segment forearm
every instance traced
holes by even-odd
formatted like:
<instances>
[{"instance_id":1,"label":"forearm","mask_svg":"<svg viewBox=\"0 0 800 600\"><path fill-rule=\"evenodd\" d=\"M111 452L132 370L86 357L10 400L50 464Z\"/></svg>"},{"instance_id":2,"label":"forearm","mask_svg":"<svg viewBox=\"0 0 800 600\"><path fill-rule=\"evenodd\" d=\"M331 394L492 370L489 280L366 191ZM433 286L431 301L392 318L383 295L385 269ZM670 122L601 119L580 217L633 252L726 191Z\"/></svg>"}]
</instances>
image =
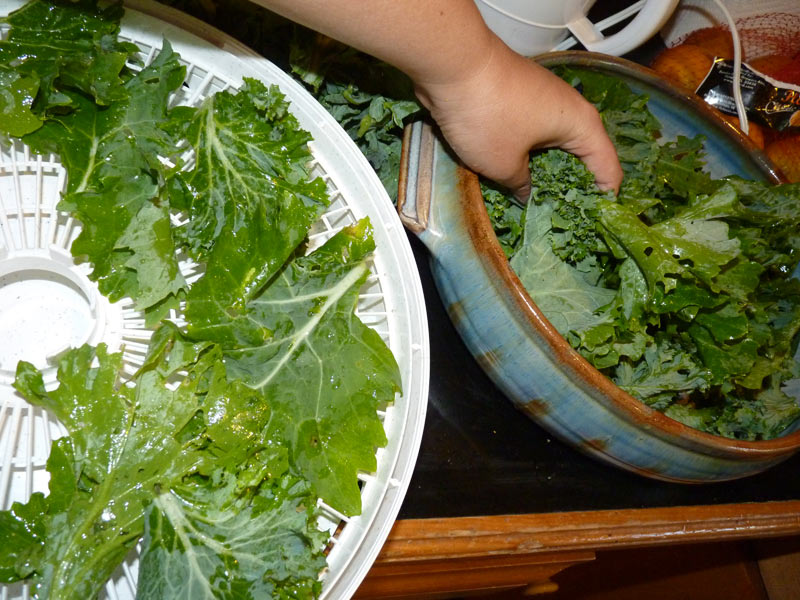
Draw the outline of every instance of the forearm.
<instances>
[{"instance_id":1,"label":"forearm","mask_svg":"<svg viewBox=\"0 0 800 600\"><path fill-rule=\"evenodd\" d=\"M418 85L435 85L463 79L486 63L497 40L486 26L474 2L470 0L257 0L255 1L286 17L385 61L404 71Z\"/></svg>"},{"instance_id":2,"label":"forearm","mask_svg":"<svg viewBox=\"0 0 800 600\"><path fill-rule=\"evenodd\" d=\"M557 146L576 154L594 171L600 187L617 189L623 175L613 147L596 110L569 85L545 69L509 49L486 25L473 0L254 0L277 13L387 62L402 70L413 80L417 97L429 110L447 140L465 164L474 170L506 186L519 198L526 199L530 188L529 153L532 149Z\"/></svg>"}]
</instances>

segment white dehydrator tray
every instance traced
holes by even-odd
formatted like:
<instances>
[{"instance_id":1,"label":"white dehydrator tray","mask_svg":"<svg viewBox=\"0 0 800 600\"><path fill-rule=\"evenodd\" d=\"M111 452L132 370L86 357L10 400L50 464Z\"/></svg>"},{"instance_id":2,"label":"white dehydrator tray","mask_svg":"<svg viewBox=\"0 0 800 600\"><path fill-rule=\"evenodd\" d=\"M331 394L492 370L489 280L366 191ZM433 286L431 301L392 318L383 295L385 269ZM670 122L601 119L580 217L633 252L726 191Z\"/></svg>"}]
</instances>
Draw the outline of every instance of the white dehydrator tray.
<instances>
[{"instance_id":1,"label":"white dehydrator tray","mask_svg":"<svg viewBox=\"0 0 800 600\"><path fill-rule=\"evenodd\" d=\"M403 227L379 179L358 149L334 119L294 80L276 66L215 29L177 11L146 0L127 1L121 36L139 45L145 62L152 60L166 37L187 65L186 85L176 103L195 105L214 92L238 87L247 76L281 87L302 127L312 134L313 173L325 179L333 203L312 232L312 247L321 244L342 227L369 215L377 247L369 277L360 294L357 315L387 341L401 369L403 392L382 415L389 445L377 451L377 472L361 474L363 514L349 519L322 505L325 528L332 533L327 569L323 577L322 599L348 599L356 590L377 555L395 519L408 486L418 452L426 410L429 370L429 351L426 314L418 273ZM68 347L105 341L111 351L123 349L126 368L132 372L141 363L150 333L130 301L109 302L88 278L88 265L74 263L68 248L80 232L80 223L55 209L66 180L57 156L34 156L21 144L0 143L0 509L7 509L15 501L25 502L34 491L47 492L48 474L45 467L51 441L64 433L60 424L44 410L30 406L11 388L17 363L22 358L44 370L46 383L56 378L47 361ZM133 553L106 585L106 597L119 600L135 597L138 557ZM25 585L0 586L0 600L26 598L30 595ZM22 0L0 0L0 16L22 6Z\"/></svg>"}]
</instances>

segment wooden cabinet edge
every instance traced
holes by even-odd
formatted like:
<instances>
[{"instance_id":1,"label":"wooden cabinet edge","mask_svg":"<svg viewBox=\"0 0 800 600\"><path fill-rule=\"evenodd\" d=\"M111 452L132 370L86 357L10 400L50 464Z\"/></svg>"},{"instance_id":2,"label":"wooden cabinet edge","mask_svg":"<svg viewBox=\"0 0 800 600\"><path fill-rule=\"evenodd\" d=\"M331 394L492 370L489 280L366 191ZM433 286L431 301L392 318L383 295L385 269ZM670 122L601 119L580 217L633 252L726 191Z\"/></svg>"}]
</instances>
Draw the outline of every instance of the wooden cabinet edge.
<instances>
[{"instance_id":1,"label":"wooden cabinet edge","mask_svg":"<svg viewBox=\"0 0 800 600\"><path fill-rule=\"evenodd\" d=\"M461 556L563 551L586 549L591 550L648 545L765 537L800 534L800 501L777 502L619 510L469 517L441 519L397 520L376 562L425 558L443 558Z\"/></svg>"},{"instance_id":2,"label":"wooden cabinet edge","mask_svg":"<svg viewBox=\"0 0 800 600\"><path fill-rule=\"evenodd\" d=\"M379 598L448 598L461 593L526 587L529 594L553 591L554 585L549 578L569 566L593 559L595 550L794 535L800 534L800 501L620 510L430 519L414 519L397 521L367 577L355 595L356 599Z\"/></svg>"},{"instance_id":3,"label":"wooden cabinet edge","mask_svg":"<svg viewBox=\"0 0 800 600\"><path fill-rule=\"evenodd\" d=\"M534 595L556 591L557 585L549 578L565 569L576 564L593 560L596 554L590 551L561 552L522 554L511 554L477 557L455 557L439 559L425 559L375 563L353 598L359 600L386 598L408 599L415 598L449 598L514 589L524 590L527 595Z\"/></svg>"}]
</instances>

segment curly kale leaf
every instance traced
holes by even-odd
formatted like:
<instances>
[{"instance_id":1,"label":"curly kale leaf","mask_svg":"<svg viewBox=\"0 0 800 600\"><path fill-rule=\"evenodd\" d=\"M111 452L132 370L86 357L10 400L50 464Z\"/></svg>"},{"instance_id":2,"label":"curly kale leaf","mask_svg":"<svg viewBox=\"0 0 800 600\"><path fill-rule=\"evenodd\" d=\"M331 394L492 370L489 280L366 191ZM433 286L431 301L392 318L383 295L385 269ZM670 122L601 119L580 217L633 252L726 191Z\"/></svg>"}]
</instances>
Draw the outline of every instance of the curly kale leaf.
<instances>
[{"instance_id":1,"label":"curly kale leaf","mask_svg":"<svg viewBox=\"0 0 800 600\"><path fill-rule=\"evenodd\" d=\"M181 293L185 284L178 268L175 245L169 220L169 206L162 188L166 169L159 158L174 155L177 141L162 128L169 96L182 82L186 71L166 42L156 59L124 84L125 98L103 108L80 94L69 92L75 108L69 113L52 117L39 129L23 138L36 152L57 152L68 173L67 189L58 208L73 213L82 222L82 231L70 248L75 257L88 259L93 268L90 277L97 282L102 293L114 301L127 296L134 299L139 310L150 309Z\"/></svg>"},{"instance_id":2,"label":"curly kale leaf","mask_svg":"<svg viewBox=\"0 0 800 600\"><path fill-rule=\"evenodd\" d=\"M164 598L194 600L257 600L263 598L301 599L318 597L321 586L318 575L326 565L323 550L327 536L315 528L315 521L311 518L315 499L307 483L288 475L260 487L253 496L243 499L232 493L231 487L205 484L182 485L156 497L146 511L145 534L140 565L141 583L137 590L137 600L160 600Z\"/></svg>"},{"instance_id":3,"label":"curly kale leaf","mask_svg":"<svg viewBox=\"0 0 800 600\"><path fill-rule=\"evenodd\" d=\"M60 360L58 373L59 387L51 393L45 390L40 373L27 363L20 363L15 386L30 403L50 410L67 429L68 434L53 443L47 465L50 474L49 495L35 494L26 506L16 505L1 519L8 522L10 514L36 535L25 550L24 568L15 567L20 578L33 577L36 597L53 599L92 598L141 536L143 525L143 509L160 487L166 487L191 469L195 461L194 450L179 443L175 434L189 423L198 409L196 385L187 385L174 392L168 390L154 373L143 373L135 388L119 382L122 354L107 354L103 345L95 348L84 346L70 351Z\"/></svg>"},{"instance_id":4,"label":"curly kale leaf","mask_svg":"<svg viewBox=\"0 0 800 600\"><path fill-rule=\"evenodd\" d=\"M226 324L241 321L241 309L276 273L304 240L311 225L319 218L329 203L324 181L320 178L311 179L308 164L312 157L307 145L310 135L301 129L279 90L254 80L247 80L237 94L222 92L211 97L197 110L181 108L173 114L173 118L183 118L183 135L190 140L196 156L194 169L174 174L172 204L190 218L181 229L180 239L196 256L207 259L204 276L192 286L187 298L186 315L192 335L206 339L220 340L220 331L230 331Z\"/></svg>"},{"instance_id":5,"label":"curly kale leaf","mask_svg":"<svg viewBox=\"0 0 800 600\"><path fill-rule=\"evenodd\" d=\"M594 184L594 176L579 159L565 152L552 150L535 155L531 160L532 201L537 204L548 204L552 206L550 239L553 250L559 258L585 270L590 265L595 266L597 255L610 251L597 227L597 223L600 213L600 200L614 196L601 192Z\"/></svg>"},{"instance_id":6,"label":"curly kale leaf","mask_svg":"<svg viewBox=\"0 0 800 600\"><path fill-rule=\"evenodd\" d=\"M696 362L684 348L669 341L665 336L659 336L658 340L648 345L641 360L634 364L628 361L623 362L616 368L614 380L621 388L654 408L663 410L672 404L675 392L682 394L690 394L696 391L705 392L710 388L710 374L701 363Z\"/></svg>"},{"instance_id":7,"label":"curly kale leaf","mask_svg":"<svg viewBox=\"0 0 800 600\"><path fill-rule=\"evenodd\" d=\"M386 444L385 432L376 412L391 402L400 387L399 372L393 356L377 333L363 324L354 313L359 290L368 275L368 257L374 246L368 221L363 221L341 231L318 250L290 262L261 293L246 304L240 320L230 323L219 332L221 338L241 340L234 344L222 341L229 373L269 399L276 413L282 438L287 439L292 464L306 475L324 500L345 514L358 514L362 506L356 475L358 470L373 471L376 467L374 448Z\"/></svg>"},{"instance_id":8,"label":"curly kale leaf","mask_svg":"<svg viewBox=\"0 0 800 600\"><path fill-rule=\"evenodd\" d=\"M310 181L308 164L312 158L307 146L311 136L301 129L285 98L277 86L267 86L258 80L247 79L237 92L223 91L208 97L198 108L180 107L173 111L174 126L180 137L188 140L193 151L193 169L174 173L172 203L175 208L184 212L187 219L180 229L181 241L198 257L206 255L226 228L233 235L254 220L269 229L274 247L294 249L328 203L324 183L319 179ZM272 262L279 265L286 259L286 254L277 256Z\"/></svg>"},{"instance_id":9,"label":"curly kale leaf","mask_svg":"<svg viewBox=\"0 0 800 600\"><path fill-rule=\"evenodd\" d=\"M565 334L570 331L588 328L603 322L604 318L596 315L599 309L613 300L616 292L602 287L591 281L575 267L561 260L553 250L550 237L554 210L549 204L531 204L526 211L525 229L523 245L511 260L512 267L538 306L559 331Z\"/></svg>"},{"instance_id":10,"label":"curly kale leaf","mask_svg":"<svg viewBox=\"0 0 800 600\"><path fill-rule=\"evenodd\" d=\"M481 180L480 184L483 200L495 233L503 251L509 259L513 256L522 240L523 226L523 210L517 203L513 201L511 195L499 189L489 182Z\"/></svg>"}]
</instances>

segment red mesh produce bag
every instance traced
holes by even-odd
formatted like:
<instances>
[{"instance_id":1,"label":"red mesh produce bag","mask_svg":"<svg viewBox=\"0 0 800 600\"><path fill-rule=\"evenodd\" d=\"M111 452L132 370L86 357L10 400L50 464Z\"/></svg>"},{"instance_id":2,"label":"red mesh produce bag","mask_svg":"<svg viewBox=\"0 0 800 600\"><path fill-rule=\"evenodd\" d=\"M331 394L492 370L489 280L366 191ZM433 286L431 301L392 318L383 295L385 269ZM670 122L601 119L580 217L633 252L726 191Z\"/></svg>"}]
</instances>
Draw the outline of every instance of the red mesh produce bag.
<instances>
[{"instance_id":1,"label":"red mesh produce bag","mask_svg":"<svg viewBox=\"0 0 800 600\"><path fill-rule=\"evenodd\" d=\"M734 18L741 41L744 61L759 72L769 76L788 87L800 86L800 2L796 0L764 0L757 2L742 0L725 0L725 4ZM665 44L671 49L683 43L695 45L719 56L732 52L732 46L726 47L725 38L719 36L720 31L730 36L728 25L716 4L710 0L683 0L671 19L661 32ZM788 181L800 182L800 130L793 115L791 122L793 126L779 131L767 127L763 129L761 146L776 167Z\"/></svg>"},{"instance_id":2,"label":"red mesh produce bag","mask_svg":"<svg viewBox=\"0 0 800 600\"><path fill-rule=\"evenodd\" d=\"M743 18L737 18L736 22L746 59L750 59L767 55L797 56L800 51L800 14L784 13L772 13L761 15L756 15Z\"/></svg>"},{"instance_id":3,"label":"red mesh produce bag","mask_svg":"<svg viewBox=\"0 0 800 600\"><path fill-rule=\"evenodd\" d=\"M795 0L777 0L756 2L741 0L725 0L725 4L734 18L741 40L746 60L767 55L781 55L794 57L800 53L800 3ZM668 23L663 29L661 33L666 45L670 47L680 44L693 32L700 29L715 27L728 31L728 25L716 4L710 0L683 0Z\"/></svg>"}]
</instances>

